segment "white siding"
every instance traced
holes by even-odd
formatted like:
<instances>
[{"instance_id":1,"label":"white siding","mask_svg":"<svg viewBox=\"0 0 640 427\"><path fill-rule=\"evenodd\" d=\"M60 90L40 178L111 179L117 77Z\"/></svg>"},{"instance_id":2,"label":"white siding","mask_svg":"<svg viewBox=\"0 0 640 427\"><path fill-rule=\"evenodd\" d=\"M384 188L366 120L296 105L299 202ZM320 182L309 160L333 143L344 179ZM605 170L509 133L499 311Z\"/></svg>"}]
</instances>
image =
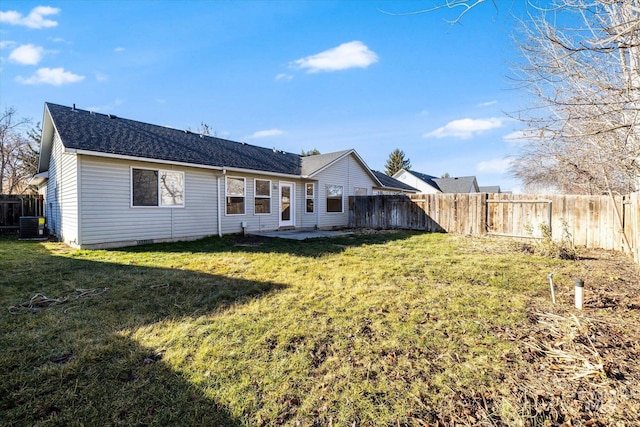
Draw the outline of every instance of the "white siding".
<instances>
[{"instance_id":1,"label":"white siding","mask_svg":"<svg viewBox=\"0 0 640 427\"><path fill-rule=\"evenodd\" d=\"M240 174L228 172L227 176L232 177L245 178L245 215L226 215L225 178L221 179L221 192L220 199L222 203L222 234L239 233L243 231L241 224L245 221L247 225L246 232L271 231L279 229L280 202L280 182L290 182L295 184L295 225L297 229L301 227L307 222L302 219L304 198L303 197L303 185L299 180L254 174ZM255 214L255 179L271 180L271 214Z\"/></svg>"},{"instance_id":2,"label":"white siding","mask_svg":"<svg viewBox=\"0 0 640 427\"><path fill-rule=\"evenodd\" d=\"M412 174L403 170L398 176L394 176L394 178L408 185L420 190L420 193L427 194L435 194L441 192L435 188L419 178Z\"/></svg>"},{"instance_id":3,"label":"white siding","mask_svg":"<svg viewBox=\"0 0 640 427\"><path fill-rule=\"evenodd\" d=\"M47 183L45 209L46 222L50 233L66 243L72 245L78 245L78 208L77 185L78 174L77 165L77 159L76 154L64 153L64 148L58 134L55 132L49 165L49 179Z\"/></svg>"},{"instance_id":4,"label":"white siding","mask_svg":"<svg viewBox=\"0 0 640 427\"><path fill-rule=\"evenodd\" d=\"M317 181L312 181L308 180L297 184L297 191L298 203L297 201L298 209L297 216L299 220L295 223L300 228L305 228L309 229L318 226L319 205L318 192L319 186ZM306 213L306 184L310 183L314 185L314 206L315 208L313 213Z\"/></svg>"},{"instance_id":5,"label":"white siding","mask_svg":"<svg viewBox=\"0 0 640 427\"><path fill-rule=\"evenodd\" d=\"M346 227L348 224L348 197L355 194L355 187L367 188L369 195L373 194L373 187L378 185L360 163L353 155L349 155L329 167L314 177L318 180L316 189L317 193L316 198L318 213L318 228L331 228ZM328 213L326 209L326 185L339 185L343 186L343 213Z\"/></svg>"},{"instance_id":6,"label":"white siding","mask_svg":"<svg viewBox=\"0 0 640 427\"><path fill-rule=\"evenodd\" d=\"M216 178L214 172L192 168L179 168L166 165L81 156L82 246L89 247L125 245L147 240L177 240L201 237L217 234ZM184 171L184 207L131 207L131 171L132 167Z\"/></svg>"}]
</instances>

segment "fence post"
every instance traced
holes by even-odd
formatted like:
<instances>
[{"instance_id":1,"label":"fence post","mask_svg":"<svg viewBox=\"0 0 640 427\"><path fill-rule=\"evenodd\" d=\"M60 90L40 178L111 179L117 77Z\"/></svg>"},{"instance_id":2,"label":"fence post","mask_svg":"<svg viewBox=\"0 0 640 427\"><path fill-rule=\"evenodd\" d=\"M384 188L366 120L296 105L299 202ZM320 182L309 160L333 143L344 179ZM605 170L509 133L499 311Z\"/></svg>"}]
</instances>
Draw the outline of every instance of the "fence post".
<instances>
[{"instance_id":1,"label":"fence post","mask_svg":"<svg viewBox=\"0 0 640 427\"><path fill-rule=\"evenodd\" d=\"M480 224L479 233L480 235L484 235L488 233L488 201L489 193L481 193L480 200L481 198L480 207L480 211L479 226Z\"/></svg>"}]
</instances>

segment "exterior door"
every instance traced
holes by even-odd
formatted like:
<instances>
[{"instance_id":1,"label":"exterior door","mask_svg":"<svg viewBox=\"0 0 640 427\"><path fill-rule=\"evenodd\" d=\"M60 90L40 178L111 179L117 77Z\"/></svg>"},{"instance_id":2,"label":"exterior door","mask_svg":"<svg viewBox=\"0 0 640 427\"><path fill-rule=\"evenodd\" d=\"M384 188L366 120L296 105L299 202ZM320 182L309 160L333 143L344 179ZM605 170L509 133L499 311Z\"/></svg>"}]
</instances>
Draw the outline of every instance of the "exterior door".
<instances>
[{"instance_id":1,"label":"exterior door","mask_svg":"<svg viewBox=\"0 0 640 427\"><path fill-rule=\"evenodd\" d=\"M291 227L295 226L294 217L295 219L295 184L291 183L280 182L280 214L279 227Z\"/></svg>"}]
</instances>

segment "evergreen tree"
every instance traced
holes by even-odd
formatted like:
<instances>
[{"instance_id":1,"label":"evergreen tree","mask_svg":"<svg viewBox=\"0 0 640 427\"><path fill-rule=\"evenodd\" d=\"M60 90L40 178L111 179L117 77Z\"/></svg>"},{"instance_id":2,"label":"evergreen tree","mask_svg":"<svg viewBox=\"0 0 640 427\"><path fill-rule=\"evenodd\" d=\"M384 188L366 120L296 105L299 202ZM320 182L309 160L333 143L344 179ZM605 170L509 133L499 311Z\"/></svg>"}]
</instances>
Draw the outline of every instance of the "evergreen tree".
<instances>
[{"instance_id":1,"label":"evergreen tree","mask_svg":"<svg viewBox=\"0 0 640 427\"><path fill-rule=\"evenodd\" d=\"M408 170L412 167L409 158L405 159L405 153L397 148L390 154L385 166L385 172L388 176L392 176L400 170L403 169Z\"/></svg>"}]
</instances>

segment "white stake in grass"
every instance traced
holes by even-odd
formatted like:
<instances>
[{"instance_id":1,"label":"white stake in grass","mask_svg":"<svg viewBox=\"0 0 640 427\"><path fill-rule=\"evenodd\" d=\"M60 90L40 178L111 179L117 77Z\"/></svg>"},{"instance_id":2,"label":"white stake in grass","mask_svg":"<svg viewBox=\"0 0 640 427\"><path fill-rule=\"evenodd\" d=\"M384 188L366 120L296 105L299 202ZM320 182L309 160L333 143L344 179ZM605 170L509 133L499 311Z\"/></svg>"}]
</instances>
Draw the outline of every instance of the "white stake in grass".
<instances>
[{"instance_id":1,"label":"white stake in grass","mask_svg":"<svg viewBox=\"0 0 640 427\"><path fill-rule=\"evenodd\" d=\"M553 279L553 273L549 273L548 275L548 279L550 284L551 295L552 299L552 303L554 304L556 303L554 290Z\"/></svg>"},{"instance_id":2,"label":"white stake in grass","mask_svg":"<svg viewBox=\"0 0 640 427\"><path fill-rule=\"evenodd\" d=\"M584 282L580 279L576 279L574 283L575 285L575 307L580 310L583 308L584 298Z\"/></svg>"}]
</instances>

